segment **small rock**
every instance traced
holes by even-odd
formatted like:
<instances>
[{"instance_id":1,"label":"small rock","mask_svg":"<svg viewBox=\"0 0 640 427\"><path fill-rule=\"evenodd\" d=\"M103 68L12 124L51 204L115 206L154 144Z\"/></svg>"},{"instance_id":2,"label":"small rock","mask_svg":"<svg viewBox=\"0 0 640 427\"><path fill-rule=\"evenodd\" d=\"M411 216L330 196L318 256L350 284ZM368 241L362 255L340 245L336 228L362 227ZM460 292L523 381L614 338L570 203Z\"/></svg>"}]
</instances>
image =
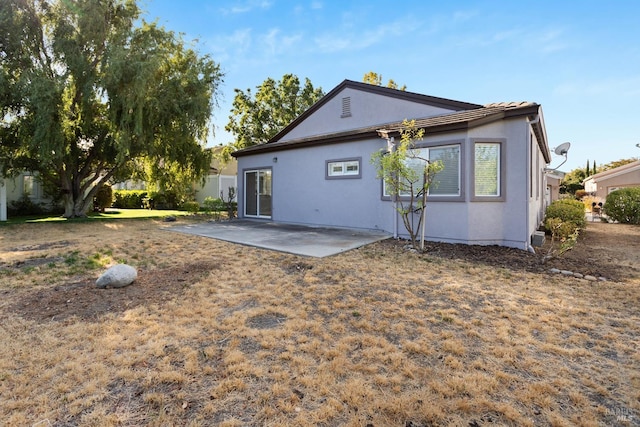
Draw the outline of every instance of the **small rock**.
<instances>
[{"instance_id":1,"label":"small rock","mask_svg":"<svg viewBox=\"0 0 640 427\"><path fill-rule=\"evenodd\" d=\"M118 264L107 269L97 280L96 283L96 287L103 289L108 287L117 288L128 286L137 279L137 270L133 267L126 264Z\"/></svg>"},{"instance_id":2,"label":"small rock","mask_svg":"<svg viewBox=\"0 0 640 427\"><path fill-rule=\"evenodd\" d=\"M550 273L557 274L561 273L561 270L560 270L556 268L552 268L551 270L550 268Z\"/></svg>"},{"instance_id":3,"label":"small rock","mask_svg":"<svg viewBox=\"0 0 640 427\"><path fill-rule=\"evenodd\" d=\"M585 275L584 278L585 279L589 281L597 281L597 278L591 275Z\"/></svg>"},{"instance_id":4,"label":"small rock","mask_svg":"<svg viewBox=\"0 0 640 427\"><path fill-rule=\"evenodd\" d=\"M561 274L565 275L569 275L569 276L573 275L573 272L568 270L561 270Z\"/></svg>"},{"instance_id":5,"label":"small rock","mask_svg":"<svg viewBox=\"0 0 640 427\"><path fill-rule=\"evenodd\" d=\"M573 276L577 278L583 278L584 276L583 274L579 273L575 272L577 273L573 273Z\"/></svg>"},{"instance_id":6,"label":"small rock","mask_svg":"<svg viewBox=\"0 0 640 427\"><path fill-rule=\"evenodd\" d=\"M176 216L170 215L169 216L165 216L163 220L165 222L175 222L177 220Z\"/></svg>"},{"instance_id":7,"label":"small rock","mask_svg":"<svg viewBox=\"0 0 640 427\"><path fill-rule=\"evenodd\" d=\"M607 282L609 280L605 277L599 277L598 280L603 282Z\"/></svg>"}]
</instances>

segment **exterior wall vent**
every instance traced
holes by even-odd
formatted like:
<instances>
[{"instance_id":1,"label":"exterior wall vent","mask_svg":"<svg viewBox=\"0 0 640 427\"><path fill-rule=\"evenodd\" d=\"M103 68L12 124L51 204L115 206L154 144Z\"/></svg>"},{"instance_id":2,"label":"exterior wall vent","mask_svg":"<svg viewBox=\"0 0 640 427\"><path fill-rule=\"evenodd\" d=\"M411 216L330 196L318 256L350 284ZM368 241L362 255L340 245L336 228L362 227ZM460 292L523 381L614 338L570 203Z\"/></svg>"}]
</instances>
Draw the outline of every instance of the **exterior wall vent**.
<instances>
[{"instance_id":1,"label":"exterior wall vent","mask_svg":"<svg viewBox=\"0 0 640 427\"><path fill-rule=\"evenodd\" d=\"M342 111L341 118L351 117L351 101L350 97L343 97L342 100Z\"/></svg>"}]
</instances>

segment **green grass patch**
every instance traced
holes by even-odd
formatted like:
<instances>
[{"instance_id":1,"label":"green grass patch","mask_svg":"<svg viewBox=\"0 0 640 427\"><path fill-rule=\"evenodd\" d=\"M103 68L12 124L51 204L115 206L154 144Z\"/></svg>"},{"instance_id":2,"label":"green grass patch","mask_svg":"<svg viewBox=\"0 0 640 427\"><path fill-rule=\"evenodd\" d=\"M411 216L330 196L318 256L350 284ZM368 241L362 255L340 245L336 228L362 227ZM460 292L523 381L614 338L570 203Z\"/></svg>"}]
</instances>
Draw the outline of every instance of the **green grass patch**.
<instances>
[{"instance_id":1,"label":"green grass patch","mask_svg":"<svg viewBox=\"0 0 640 427\"><path fill-rule=\"evenodd\" d=\"M186 211L172 210L127 209L122 209L110 208L103 213L95 212L89 213L86 218L78 218L70 219L59 216L45 215L17 217L10 218L5 222L0 222L0 226L3 225L29 223L52 222L81 222L101 220L143 219L154 218L160 218L168 216L181 216L190 215L191 213Z\"/></svg>"}]
</instances>

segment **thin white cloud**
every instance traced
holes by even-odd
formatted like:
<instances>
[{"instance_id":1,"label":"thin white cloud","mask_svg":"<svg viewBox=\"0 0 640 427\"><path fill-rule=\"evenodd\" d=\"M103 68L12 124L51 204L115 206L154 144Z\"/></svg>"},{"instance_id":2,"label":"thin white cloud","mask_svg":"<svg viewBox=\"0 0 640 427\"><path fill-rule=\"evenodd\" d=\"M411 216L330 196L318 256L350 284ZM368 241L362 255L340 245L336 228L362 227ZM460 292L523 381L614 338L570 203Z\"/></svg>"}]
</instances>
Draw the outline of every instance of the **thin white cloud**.
<instances>
[{"instance_id":1,"label":"thin white cloud","mask_svg":"<svg viewBox=\"0 0 640 427\"><path fill-rule=\"evenodd\" d=\"M254 10L259 9L263 10L268 9L272 6L273 2L268 0L249 0L251 1L241 2L237 3L230 7L226 8L220 8L221 12L226 15L233 14L241 14L248 13Z\"/></svg>"},{"instance_id":2,"label":"thin white cloud","mask_svg":"<svg viewBox=\"0 0 640 427\"><path fill-rule=\"evenodd\" d=\"M377 44L392 38L402 36L415 31L420 27L420 23L412 18L408 18L391 22L387 22L376 27L371 30L367 30L360 32L354 29L359 27L353 24L353 20L345 19L345 24L331 32L327 32L314 38L315 45L322 53L333 53L343 51L357 51Z\"/></svg>"},{"instance_id":3,"label":"thin white cloud","mask_svg":"<svg viewBox=\"0 0 640 427\"><path fill-rule=\"evenodd\" d=\"M499 45L525 49L528 51L543 54L550 54L566 50L571 48L571 44L564 36L563 30L554 28L541 30L537 29L514 28L489 32L468 34L463 37L454 39L454 46L463 48L474 47L486 48Z\"/></svg>"},{"instance_id":4,"label":"thin white cloud","mask_svg":"<svg viewBox=\"0 0 640 427\"><path fill-rule=\"evenodd\" d=\"M637 98L640 94L640 75L623 78L607 78L599 80L585 80L568 82L555 87L554 94L560 96L594 97L601 96L615 98Z\"/></svg>"},{"instance_id":5,"label":"thin white cloud","mask_svg":"<svg viewBox=\"0 0 640 427\"><path fill-rule=\"evenodd\" d=\"M251 48L253 39L252 35L252 31L249 27L244 29L238 29L229 35L214 37L206 42L207 46L210 48L215 60L218 62L224 62L236 56L241 55L248 51Z\"/></svg>"},{"instance_id":6,"label":"thin white cloud","mask_svg":"<svg viewBox=\"0 0 640 427\"><path fill-rule=\"evenodd\" d=\"M244 63L262 64L271 62L278 57L296 50L302 39L302 34L295 33L287 34L278 28L272 28L264 32L256 33L254 29L247 28L235 30L232 34L225 36L221 36L210 39L206 43L216 61L231 67L237 66Z\"/></svg>"},{"instance_id":7,"label":"thin white cloud","mask_svg":"<svg viewBox=\"0 0 640 427\"><path fill-rule=\"evenodd\" d=\"M301 40L302 36L299 34L287 35L283 35L281 30L277 28L273 28L266 33L258 37L259 42L264 46L263 52L267 54L266 56L275 56L289 51L294 48L297 42Z\"/></svg>"},{"instance_id":8,"label":"thin white cloud","mask_svg":"<svg viewBox=\"0 0 640 427\"><path fill-rule=\"evenodd\" d=\"M466 11L461 10L459 11L455 11L452 16L451 20L455 23L463 23L467 22L479 14L478 13L477 11L466 10Z\"/></svg>"},{"instance_id":9,"label":"thin white cloud","mask_svg":"<svg viewBox=\"0 0 640 427\"><path fill-rule=\"evenodd\" d=\"M561 51L568 49L570 45L563 37L563 31L559 29L551 29L546 31L539 35L538 40L538 45L541 52L546 54L553 53Z\"/></svg>"},{"instance_id":10,"label":"thin white cloud","mask_svg":"<svg viewBox=\"0 0 640 427\"><path fill-rule=\"evenodd\" d=\"M319 1L313 1L311 4L311 9L316 10L318 10L323 9L324 5L323 2Z\"/></svg>"}]
</instances>

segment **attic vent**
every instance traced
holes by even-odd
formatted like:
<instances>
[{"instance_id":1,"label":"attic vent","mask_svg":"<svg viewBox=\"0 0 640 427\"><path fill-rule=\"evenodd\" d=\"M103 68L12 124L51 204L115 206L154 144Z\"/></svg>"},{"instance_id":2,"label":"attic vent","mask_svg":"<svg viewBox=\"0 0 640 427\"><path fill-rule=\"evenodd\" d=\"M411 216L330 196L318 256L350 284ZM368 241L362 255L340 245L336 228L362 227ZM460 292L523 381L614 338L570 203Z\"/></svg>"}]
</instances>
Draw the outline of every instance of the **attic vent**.
<instances>
[{"instance_id":1,"label":"attic vent","mask_svg":"<svg viewBox=\"0 0 640 427\"><path fill-rule=\"evenodd\" d=\"M350 97L343 97L342 100L342 113L341 118L351 117L351 101Z\"/></svg>"}]
</instances>

